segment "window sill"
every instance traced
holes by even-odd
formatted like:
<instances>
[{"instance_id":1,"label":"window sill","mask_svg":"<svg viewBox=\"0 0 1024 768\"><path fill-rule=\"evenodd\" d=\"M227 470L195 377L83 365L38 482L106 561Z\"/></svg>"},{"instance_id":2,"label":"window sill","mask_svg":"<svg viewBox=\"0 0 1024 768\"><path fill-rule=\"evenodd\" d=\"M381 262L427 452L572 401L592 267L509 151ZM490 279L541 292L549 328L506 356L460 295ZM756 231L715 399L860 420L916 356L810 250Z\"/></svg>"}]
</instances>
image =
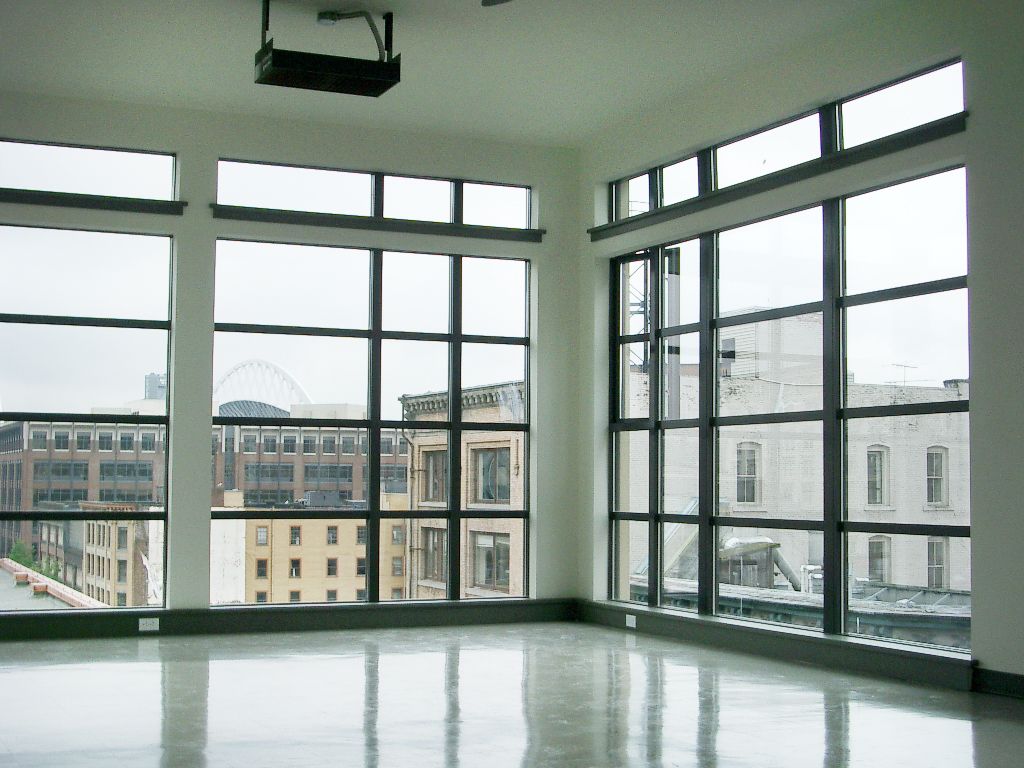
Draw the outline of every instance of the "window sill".
<instances>
[{"instance_id":1,"label":"window sill","mask_svg":"<svg viewBox=\"0 0 1024 768\"><path fill-rule=\"evenodd\" d=\"M5 188L0 188L0 203L10 203L125 212L158 214L182 216L187 203L183 201L136 198L61 192Z\"/></svg>"}]
</instances>

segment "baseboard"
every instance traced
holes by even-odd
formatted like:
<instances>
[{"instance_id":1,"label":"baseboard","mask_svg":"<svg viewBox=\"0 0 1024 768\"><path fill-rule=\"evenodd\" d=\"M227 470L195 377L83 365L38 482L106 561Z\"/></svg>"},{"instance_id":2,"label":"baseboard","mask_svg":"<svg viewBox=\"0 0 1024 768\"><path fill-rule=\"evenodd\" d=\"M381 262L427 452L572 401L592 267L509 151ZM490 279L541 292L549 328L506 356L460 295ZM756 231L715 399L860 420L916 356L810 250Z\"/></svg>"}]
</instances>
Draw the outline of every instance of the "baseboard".
<instances>
[{"instance_id":1,"label":"baseboard","mask_svg":"<svg viewBox=\"0 0 1024 768\"><path fill-rule=\"evenodd\" d=\"M1024 675L1002 672L981 667L975 667L974 672L972 690L980 692L997 694L1019 698L1024 698Z\"/></svg>"}]
</instances>

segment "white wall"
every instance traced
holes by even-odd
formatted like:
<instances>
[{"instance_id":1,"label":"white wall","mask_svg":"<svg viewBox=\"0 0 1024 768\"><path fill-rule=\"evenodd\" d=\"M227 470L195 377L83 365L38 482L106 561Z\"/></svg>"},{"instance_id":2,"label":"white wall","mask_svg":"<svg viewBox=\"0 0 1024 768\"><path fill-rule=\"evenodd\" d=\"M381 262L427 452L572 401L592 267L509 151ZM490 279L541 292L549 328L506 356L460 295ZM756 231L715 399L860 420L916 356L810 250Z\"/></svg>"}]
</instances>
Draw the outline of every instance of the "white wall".
<instances>
[{"instance_id":1,"label":"white wall","mask_svg":"<svg viewBox=\"0 0 1024 768\"><path fill-rule=\"evenodd\" d=\"M1024 362L1016 331L1024 326L1021 291L1024 286L1020 213L1024 208L1024 128L1019 117L1024 70L1019 41L1024 33L1024 7L1012 0L972 5L944 0L895 3L872 20L783 53L738 77L712 84L605 128L583 148L580 185L582 228L605 221L607 182L958 55L964 57L969 118L967 132L885 159L866 163L804 183L593 244L581 234L578 271L585 302L601 308L607 304L607 257L676 239L959 162L967 162L970 231L973 573L974 597L973 650L982 667L1024 674L1019 638L1024 637L1024 606L1019 589L1024 580L1024 518L1013 504L1019 494L1017 459L1024 422L1021 406ZM586 446L584 487L593 489L584 501L580 523L593 533L592 545L582 553L579 591L598 599L606 596L606 441L607 405L599 393L607 378L607 316L602 310L580 314L580 337L594 340L581 354L581 369L589 371L597 387Z\"/></svg>"},{"instance_id":2,"label":"white wall","mask_svg":"<svg viewBox=\"0 0 1024 768\"><path fill-rule=\"evenodd\" d=\"M208 606L210 514L208 486L212 352L214 245L217 236L528 258L532 264L532 419L532 594L539 597L572 595L576 585L575 549L564 544L577 538L570 511L576 503L574 477L577 384L571 365L576 298L572 277L574 233L579 218L574 199L578 172L575 152L430 135L346 129L342 126L120 104L55 99L34 95L0 93L0 137L169 151L178 154L180 197L189 203L182 218L0 204L0 222L169 234L175 237L174 268L178 288L173 307L170 471L167 606L175 609ZM550 230L542 244L517 243L213 220L209 207L216 194L216 160L221 157L511 182L532 185L539 205L540 226Z\"/></svg>"}]
</instances>

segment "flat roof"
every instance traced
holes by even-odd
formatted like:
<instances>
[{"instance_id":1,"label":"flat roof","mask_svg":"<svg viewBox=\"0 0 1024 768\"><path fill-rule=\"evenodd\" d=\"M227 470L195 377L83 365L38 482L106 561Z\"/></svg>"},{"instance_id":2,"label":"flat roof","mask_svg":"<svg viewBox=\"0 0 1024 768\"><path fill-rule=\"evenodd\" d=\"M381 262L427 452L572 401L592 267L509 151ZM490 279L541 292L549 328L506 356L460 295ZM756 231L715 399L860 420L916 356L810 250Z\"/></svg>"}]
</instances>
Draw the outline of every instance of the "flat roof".
<instances>
[{"instance_id":1,"label":"flat roof","mask_svg":"<svg viewBox=\"0 0 1024 768\"><path fill-rule=\"evenodd\" d=\"M29 584L16 585L14 575L0 568L0 611L52 610L57 609L71 609L71 606L47 593L35 594Z\"/></svg>"}]
</instances>

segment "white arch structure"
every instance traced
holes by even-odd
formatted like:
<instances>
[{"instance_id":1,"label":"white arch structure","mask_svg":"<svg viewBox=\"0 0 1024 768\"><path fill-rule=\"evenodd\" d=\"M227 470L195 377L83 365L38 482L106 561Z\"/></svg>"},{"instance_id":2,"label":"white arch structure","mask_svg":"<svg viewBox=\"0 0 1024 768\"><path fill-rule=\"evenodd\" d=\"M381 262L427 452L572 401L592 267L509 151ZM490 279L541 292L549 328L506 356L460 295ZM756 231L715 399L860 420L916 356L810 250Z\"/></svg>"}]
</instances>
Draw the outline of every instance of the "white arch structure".
<instances>
[{"instance_id":1,"label":"white arch structure","mask_svg":"<svg viewBox=\"0 0 1024 768\"><path fill-rule=\"evenodd\" d=\"M216 383L213 390L214 398L219 404L236 400L252 400L267 403L289 411L292 404L310 404L311 400L301 385L288 373L274 364L261 359L250 359L238 363L225 373Z\"/></svg>"}]
</instances>

